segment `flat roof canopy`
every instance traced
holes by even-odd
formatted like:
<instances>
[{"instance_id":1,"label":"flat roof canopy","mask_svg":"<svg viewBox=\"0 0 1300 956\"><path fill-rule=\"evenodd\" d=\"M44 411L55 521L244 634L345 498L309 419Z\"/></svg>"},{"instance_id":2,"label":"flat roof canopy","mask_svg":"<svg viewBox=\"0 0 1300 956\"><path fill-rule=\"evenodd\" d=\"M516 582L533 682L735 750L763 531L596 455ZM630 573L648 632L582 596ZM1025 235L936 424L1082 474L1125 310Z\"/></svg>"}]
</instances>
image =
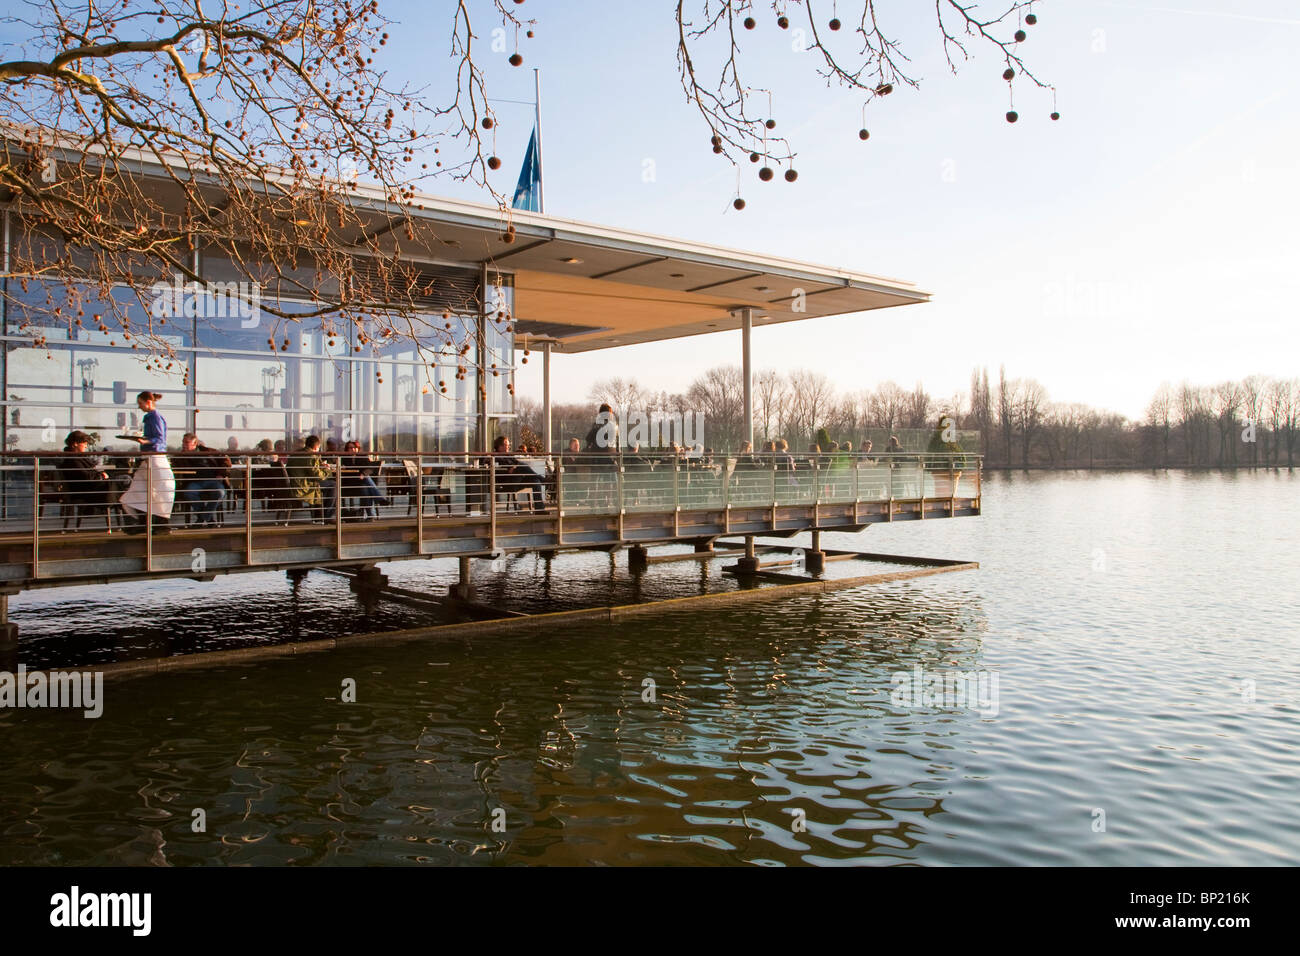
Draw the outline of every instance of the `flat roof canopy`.
<instances>
[{"instance_id":1,"label":"flat roof canopy","mask_svg":"<svg viewBox=\"0 0 1300 956\"><path fill-rule=\"evenodd\" d=\"M769 324L925 302L931 297L910 282L515 210L505 211L496 206L417 194L410 205L393 203L380 188L364 184L348 188L346 198L359 218L357 234L338 238L355 244L359 255L374 247L408 261L476 268L483 266L515 275L514 323L517 335L552 339L564 352L580 352L740 328L742 320L738 310L752 307L757 323ZM192 178L211 193L212 208L222 208L221 185L202 171L202 161L191 167L178 156L168 161L170 177L155 156L127 148L115 169L151 179L161 206L183 211L183 194L175 181ZM515 229L511 236L504 234L507 217Z\"/></svg>"},{"instance_id":2,"label":"flat roof canopy","mask_svg":"<svg viewBox=\"0 0 1300 956\"><path fill-rule=\"evenodd\" d=\"M495 207L443 199L419 199L417 235L443 260L486 264L515 274L515 321L517 334L553 337L564 352L578 352L740 328L739 308L753 307L757 322L769 324L929 301L929 295L908 282L685 241L609 228L527 212L513 211L514 241L504 241L502 212Z\"/></svg>"}]
</instances>

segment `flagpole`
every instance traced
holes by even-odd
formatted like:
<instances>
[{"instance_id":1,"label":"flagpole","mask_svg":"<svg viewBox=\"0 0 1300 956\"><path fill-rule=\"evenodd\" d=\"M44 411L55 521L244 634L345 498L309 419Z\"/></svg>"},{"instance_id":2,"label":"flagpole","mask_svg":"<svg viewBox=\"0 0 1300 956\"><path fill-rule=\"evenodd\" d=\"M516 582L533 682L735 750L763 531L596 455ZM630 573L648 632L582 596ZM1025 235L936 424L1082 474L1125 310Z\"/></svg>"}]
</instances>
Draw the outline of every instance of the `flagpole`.
<instances>
[{"instance_id":1,"label":"flagpole","mask_svg":"<svg viewBox=\"0 0 1300 956\"><path fill-rule=\"evenodd\" d=\"M542 141L540 99L540 72L539 68L534 68L535 78L535 100L537 143L538 187L539 212L545 213L544 190L542 176Z\"/></svg>"}]
</instances>

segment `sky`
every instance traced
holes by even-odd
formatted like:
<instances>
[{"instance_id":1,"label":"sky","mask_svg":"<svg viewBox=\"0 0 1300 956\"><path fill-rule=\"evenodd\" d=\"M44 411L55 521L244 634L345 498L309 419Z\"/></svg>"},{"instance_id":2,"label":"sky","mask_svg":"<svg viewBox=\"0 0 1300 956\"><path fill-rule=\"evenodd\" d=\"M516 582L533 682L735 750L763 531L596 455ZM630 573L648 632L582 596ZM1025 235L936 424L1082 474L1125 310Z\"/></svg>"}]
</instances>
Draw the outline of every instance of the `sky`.
<instances>
[{"instance_id":1,"label":"sky","mask_svg":"<svg viewBox=\"0 0 1300 956\"><path fill-rule=\"evenodd\" d=\"M797 182L760 183L748 163L739 173L746 210L734 211L737 169L711 152L708 131L676 79L674 5L666 0L527 0L511 9L535 21L535 40L519 39L524 66L512 68L513 30L504 52L490 52L491 28L501 25L488 0L469 0L492 98L532 101L534 67L541 69L546 213L909 280L934 295L929 304L756 329L753 339L754 368L815 368L848 392L891 380L945 397L966 389L974 366L1041 381L1054 401L1082 402L1138 418L1161 381L1209 384L1249 374L1294 377L1299 361L1300 85L1293 56L1300 47L1300 15L1294 2L1202 0L1169 3L1041 2L1021 52L1036 75L1055 86L1060 122L1050 121L1054 97L1019 79L1014 86L1018 123L1004 121L1009 102L1001 58L979 45L954 77L945 63L932 5L907 0L877 0L883 26L899 38L921 84L874 101L865 112L871 139L862 143L863 99L817 78L811 54L795 52L767 5L756 5L759 28L743 35L741 69L749 86L773 90L773 115L796 151ZM681 391L706 367L740 362L740 334L728 333L553 358L553 400L584 401L594 380L620 374L655 390ZM392 74L426 88L430 104L451 91L450 15L423 3L389 0L382 9L400 24L386 62ZM504 162L493 184L511 193L532 127L532 107L499 102L495 149ZM428 193L486 200L482 192L446 179L429 184ZM540 399L540 362L520 370L516 392ZM847 51L851 36L824 32ZM821 0L817 17L829 19L832 3ZM849 21L851 1L836 12Z\"/></svg>"}]
</instances>

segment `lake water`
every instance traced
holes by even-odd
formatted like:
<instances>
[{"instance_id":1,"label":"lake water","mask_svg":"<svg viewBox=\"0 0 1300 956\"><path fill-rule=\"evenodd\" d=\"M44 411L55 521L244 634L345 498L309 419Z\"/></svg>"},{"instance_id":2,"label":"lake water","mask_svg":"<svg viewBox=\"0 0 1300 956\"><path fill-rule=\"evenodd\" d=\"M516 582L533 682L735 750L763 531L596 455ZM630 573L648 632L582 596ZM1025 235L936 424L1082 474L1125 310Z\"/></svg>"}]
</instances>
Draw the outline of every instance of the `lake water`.
<instances>
[{"instance_id":1,"label":"lake water","mask_svg":"<svg viewBox=\"0 0 1300 956\"><path fill-rule=\"evenodd\" d=\"M1171 473L989 475L983 518L877 526L858 536L825 535L825 546L980 560L979 571L639 619L614 626L563 624L546 636L507 634L350 649L241 666L109 682L100 720L65 711L0 710L0 863L337 864L941 864L1236 865L1293 863L1300 854L1300 561L1295 553L1300 479L1289 473ZM281 574L167 584L137 594L124 587L27 594L11 602L28 666L101 660L417 625L431 613L385 602L366 612L341 578L314 573L294 592ZM526 609L689 594L734 585L693 564L654 565L639 580L603 555L582 554L547 563L530 556L483 578L484 599ZM903 700L913 681L961 672L980 679L984 700ZM447 562L389 565L393 584L426 588L452 580ZM356 681L356 703L340 701L345 680ZM192 832L196 809L206 816L206 832Z\"/></svg>"}]
</instances>

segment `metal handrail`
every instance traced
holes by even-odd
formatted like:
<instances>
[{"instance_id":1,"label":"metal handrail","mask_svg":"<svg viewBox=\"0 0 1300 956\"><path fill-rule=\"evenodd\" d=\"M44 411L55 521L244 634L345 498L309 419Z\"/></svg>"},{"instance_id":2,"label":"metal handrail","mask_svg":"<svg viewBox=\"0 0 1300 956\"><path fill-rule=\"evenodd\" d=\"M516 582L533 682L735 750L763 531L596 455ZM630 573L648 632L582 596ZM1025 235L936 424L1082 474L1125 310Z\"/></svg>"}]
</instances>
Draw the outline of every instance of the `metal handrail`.
<instances>
[{"instance_id":1,"label":"metal handrail","mask_svg":"<svg viewBox=\"0 0 1300 956\"><path fill-rule=\"evenodd\" d=\"M316 456L319 468L302 459L309 453L195 453L195 457L219 460L187 462L188 452L168 456L176 479L176 503L169 523L148 509L142 521L145 550L152 561L155 534L187 526L196 517L221 527L231 515L243 537L242 549L251 565L256 555L256 534L262 528L325 518L320 512L332 506L332 549L341 560L348 544L347 522L372 519L403 520L413 509L417 514L416 540L422 548L430 524L448 517L483 520L492 536L508 512L496 502L498 492L513 494L541 484L544 510L563 509L568 515L769 508L791 505L868 504L873 501L933 500L979 500L982 493L982 454L941 453L715 456L712 463L669 456L575 453L503 465L503 456L477 452L395 453L376 455L330 453ZM130 454L12 453L0 457L0 490L5 506L0 532L30 535L33 576L41 575L41 539L54 532L117 532L118 502L138 463L157 453L136 451ZM539 480L525 482L513 473L520 467L530 468ZM152 500L154 469L148 468L146 482ZM424 513L433 498L433 514Z\"/></svg>"}]
</instances>

